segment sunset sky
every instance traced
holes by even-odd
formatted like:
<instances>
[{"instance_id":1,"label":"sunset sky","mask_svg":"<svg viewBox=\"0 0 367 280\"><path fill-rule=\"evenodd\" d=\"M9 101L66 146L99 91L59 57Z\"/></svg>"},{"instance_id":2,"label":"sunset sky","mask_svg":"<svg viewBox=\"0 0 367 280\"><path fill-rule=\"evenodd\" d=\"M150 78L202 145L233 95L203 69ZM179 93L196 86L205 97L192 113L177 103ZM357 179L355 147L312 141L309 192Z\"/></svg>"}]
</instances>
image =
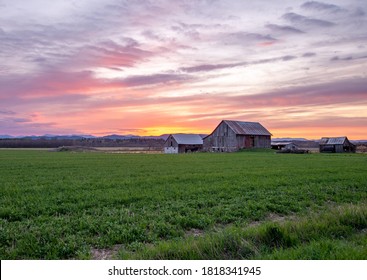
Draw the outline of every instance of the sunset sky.
<instances>
[{"instance_id":1,"label":"sunset sky","mask_svg":"<svg viewBox=\"0 0 367 280\"><path fill-rule=\"evenodd\" d=\"M323 136L347 136L351 139L367 139L367 0L338 0L325 2L288 0L149 0L66 0L60 1L38 0L0 0L0 135L91 134L98 136L112 134L159 135L165 133L210 133L222 119L261 122L276 137L301 137L317 139Z\"/></svg>"}]
</instances>

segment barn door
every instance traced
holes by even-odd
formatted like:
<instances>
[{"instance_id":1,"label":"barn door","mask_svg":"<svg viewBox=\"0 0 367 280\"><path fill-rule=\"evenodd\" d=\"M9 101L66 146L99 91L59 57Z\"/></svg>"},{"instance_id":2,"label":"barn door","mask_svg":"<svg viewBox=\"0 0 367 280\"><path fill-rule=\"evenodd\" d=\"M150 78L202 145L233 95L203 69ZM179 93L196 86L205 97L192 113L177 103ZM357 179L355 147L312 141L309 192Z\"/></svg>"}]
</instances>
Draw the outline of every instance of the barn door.
<instances>
[{"instance_id":1,"label":"barn door","mask_svg":"<svg viewBox=\"0 0 367 280\"><path fill-rule=\"evenodd\" d=\"M244 146L247 148L253 148L255 145L255 140L254 136L245 136L244 139Z\"/></svg>"},{"instance_id":2,"label":"barn door","mask_svg":"<svg viewBox=\"0 0 367 280\"><path fill-rule=\"evenodd\" d=\"M255 136L250 136L250 142L251 148L255 147Z\"/></svg>"}]
</instances>

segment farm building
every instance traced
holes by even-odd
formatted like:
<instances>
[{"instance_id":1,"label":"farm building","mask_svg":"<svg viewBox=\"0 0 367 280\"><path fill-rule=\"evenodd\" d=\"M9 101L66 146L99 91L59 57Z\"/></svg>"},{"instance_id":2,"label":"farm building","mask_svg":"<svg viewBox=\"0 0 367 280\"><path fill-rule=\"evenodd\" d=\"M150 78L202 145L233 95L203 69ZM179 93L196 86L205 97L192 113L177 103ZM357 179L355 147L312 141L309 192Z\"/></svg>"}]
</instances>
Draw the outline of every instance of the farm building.
<instances>
[{"instance_id":1,"label":"farm building","mask_svg":"<svg viewBox=\"0 0 367 280\"><path fill-rule=\"evenodd\" d=\"M356 146L349 141L347 137L324 137L320 139L319 147L319 151L322 152L331 152L335 153L350 152L355 152L356 150Z\"/></svg>"},{"instance_id":2,"label":"farm building","mask_svg":"<svg viewBox=\"0 0 367 280\"><path fill-rule=\"evenodd\" d=\"M203 149L206 151L231 152L236 151L240 149L247 148L271 148L271 133L258 122L246 122L240 121L222 120L218 126L214 130L211 134L204 138Z\"/></svg>"},{"instance_id":3,"label":"farm building","mask_svg":"<svg viewBox=\"0 0 367 280\"><path fill-rule=\"evenodd\" d=\"M295 150L299 149L298 145L297 145L292 142L271 142L271 148L277 150Z\"/></svg>"},{"instance_id":4,"label":"farm building","mask_svg":"<svg viewBox=\"0 0 367 280\"><path fill-rule=\"evenodd\" d=\"M203 146L203 140L201 135L195 134L170 134L164 144L164 153L181 153L192 152L201 151Z\"/></svg>"}]
</instances>

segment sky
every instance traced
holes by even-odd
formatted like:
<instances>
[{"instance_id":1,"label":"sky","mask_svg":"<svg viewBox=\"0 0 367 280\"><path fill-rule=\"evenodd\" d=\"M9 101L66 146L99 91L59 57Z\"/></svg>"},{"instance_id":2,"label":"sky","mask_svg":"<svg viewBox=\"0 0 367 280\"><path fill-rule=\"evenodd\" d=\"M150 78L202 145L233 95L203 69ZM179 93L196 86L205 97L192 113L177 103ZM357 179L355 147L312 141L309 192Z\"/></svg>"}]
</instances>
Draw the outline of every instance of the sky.
<instances>
[{"instance_id":1,"label":"sky","mask_svg":"<svg viewBox=\"0 0 367 280\"><path fill-rule=\"evenodd\" d=\"M367 139L367 0L310 1L284 0L146 0L67 0L59 1L37 0L0 0L0 135L89 134L99 136L111 134L156 135L167 133L211 133L222 119L259 122L276 137L300 137L315 139L325 136L347 136L351 139Z\"/></svg>"}]
</instances>

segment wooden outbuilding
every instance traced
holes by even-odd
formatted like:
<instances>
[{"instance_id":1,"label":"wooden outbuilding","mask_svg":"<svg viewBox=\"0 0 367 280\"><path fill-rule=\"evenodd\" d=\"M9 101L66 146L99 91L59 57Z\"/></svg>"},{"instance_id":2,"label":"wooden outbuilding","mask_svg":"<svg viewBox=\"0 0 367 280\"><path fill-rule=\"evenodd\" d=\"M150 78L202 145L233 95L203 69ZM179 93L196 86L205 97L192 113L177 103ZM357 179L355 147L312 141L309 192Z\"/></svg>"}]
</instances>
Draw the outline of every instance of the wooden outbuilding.
<instances>
[{"instance_id":1,"label":"wooden outbuilding","mask_svg":"<svg viewBox=\"0 0 367 280\"><path fill-rule=\"evenodd\" d=\"M297 145L292 142L271 142L271 148L275 150L295 150L299 149L298 145Z\"/></svg>"},{"instance_id":2,"label":"wooden outbuilding","mask_svg":"<svg viewBox=\"0 0 367 280\"><path fill-rule=\"evenodd\" d=\"M203 148L205 151L224 152L232 152L240 150L238 149L257 148L271 148L271 133L264 127L260 123L256 122L248 122L228 120L222 120L212 133L203 139Z\"/></svg>"},{"instance_id":3,"label":"wooden outbuilding","mask_svg":"<svg viewBox=\"0 0 367 280\"><path fill-rule=\"evenodd\" d=\"M203 147L203 140L201 135L197 134L170 134L164 144L164 153L170 153L168 154L177 153L181 153L194 152L201 151Z\"/></svg>"},{"instance_id":4,"label":"wooden outbuilding","mask_svg":"<svg viewBox=\"0 0 367 280\"><path fill-rule=\"evenodd\" d=\"M356 146L349 141L347 137L343 136L345 137L322 137L319 143L319 151L322 152L340 153L347 152L355 152L356 150Z\"/></svg>"}]
</instances>

